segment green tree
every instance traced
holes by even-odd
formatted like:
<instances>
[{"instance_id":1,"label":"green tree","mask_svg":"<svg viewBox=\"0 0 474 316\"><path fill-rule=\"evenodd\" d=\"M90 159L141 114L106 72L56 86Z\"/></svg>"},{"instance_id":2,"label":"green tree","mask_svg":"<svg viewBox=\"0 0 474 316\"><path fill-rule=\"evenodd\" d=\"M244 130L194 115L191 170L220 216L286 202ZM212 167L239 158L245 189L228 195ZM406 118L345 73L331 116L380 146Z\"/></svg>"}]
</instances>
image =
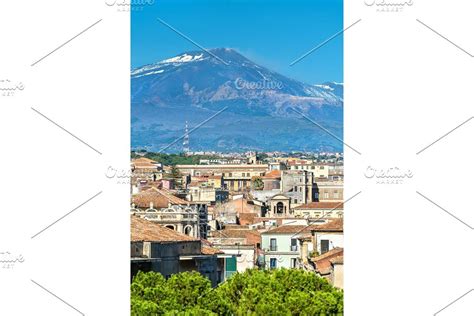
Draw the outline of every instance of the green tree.
<instances>
[{"instance_id":1,"label":"green tree","mask_svg":"<svg viewBox=\"0 0 474 316\"><path fill-rule=\"evenodd\" d=\"M131 303L132 315L251 315L319 315L343 315L343 292L333 287L325 280L310 272L292 269L260 270L253 269L242 273L236 273L229 279L216 288L212 288L209 280L196 272L186 272L177 274L166 280L160 274L152 272L145 273L139 272L132 282L131 291Z\"/></svg>"},{"instance_id":2,"label":"green tree","mask_svg":"<svg viewBox=\"0 0 474 316\"><path fill-rule=\"evenodd\" d=\"M182 175L178 168L176 166L172 166L171 170L171 174L172 178L176 179L180 179Z\"/></svg>"},{"instance_id":3,"label":"green tree","mask_svg":"<svg viewBox=\"0 0 474 316\"><path fill-rule=\"evenodd\" d=\"M264 188L264 184L262 179L259 177L252 179L252 187L256 190L262 190Z\"/></svg>"}]
</instances>

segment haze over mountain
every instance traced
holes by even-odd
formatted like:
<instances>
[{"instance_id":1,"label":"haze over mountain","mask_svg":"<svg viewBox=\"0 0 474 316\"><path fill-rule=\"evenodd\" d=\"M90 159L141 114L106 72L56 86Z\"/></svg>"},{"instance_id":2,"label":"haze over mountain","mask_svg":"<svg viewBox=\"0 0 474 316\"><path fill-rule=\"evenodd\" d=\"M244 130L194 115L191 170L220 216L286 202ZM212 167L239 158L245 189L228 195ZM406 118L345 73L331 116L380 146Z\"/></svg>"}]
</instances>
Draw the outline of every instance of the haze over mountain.
<instances>
[{"instance_id":1,"label":"haze over mountain","mask_svg":"<svg viewBox=\"0 0 474 316\"><path fill-rule=\"evenodd\" d=\"M190 151L214 150L219 151L244 151L248 150L281 151L342 151L342 143L294 111L295 110L310 118L342 139L343 107L343 85L331 82L319 84L307 84L284 76L254 63L233 49L225 48L210 49L210 52L191 51L159 62L134 69L131 73L132 123L132 148L147 148L156 152L183 135L185 122L189 121L189 131L204 121L209 120L190 134ZM168 148L165 152L178 152L182 150L180 140L175 145ZM211 117L224 108L223 112L208 120Z\"/></svg>"}]
</instances>

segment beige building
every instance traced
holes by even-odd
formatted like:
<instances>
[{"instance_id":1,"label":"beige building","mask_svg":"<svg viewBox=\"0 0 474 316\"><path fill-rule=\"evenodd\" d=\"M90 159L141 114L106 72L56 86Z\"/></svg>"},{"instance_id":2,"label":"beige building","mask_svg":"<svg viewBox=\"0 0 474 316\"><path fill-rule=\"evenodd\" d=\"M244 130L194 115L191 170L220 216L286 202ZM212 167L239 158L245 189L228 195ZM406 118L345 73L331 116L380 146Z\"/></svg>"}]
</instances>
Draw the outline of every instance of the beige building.
<instances>
[{"instance_id":1,"label":"beige building","mask_svg":"<svg viewBox=\"0 0 474 316\"><path fill-rule=\"evenodd\" d=\"M193 185L188 187L187 201L191 201L203 203L215 203L216 201L216 189L213 187L204 186L198 185Z\"/></svg>"},{"instance_id":2,"label":"beige building","mask_svg":"<svg viewBox=\"0 0 474 316\"><path fill-rule=\"evenodd\" d=\"M266 216L269 217L277 217L281 216L285 217L291 214L290 207L290 198L283 194L276 194L276 195L270 198L268 202L268 212Z\"/></svg>"},{"instance_id":3,"label":"beige building","mask_svg":"<svg viewBox=\"0 0 474 316\"><path fill-rule=\"evenodd\" d=\"M205 238L207 235L207 205L199 202L186 201L175 196L169 191L152 187L151 189L132 195L131 213L168 228L192 237L197 237Z\"/></svg>"},{"instance_id":4,"label":"beige building","mask_svg":"<svg viewBox=\"0 0 474 316\"><path fill-rule=\"evenodd\" d=\"M339 202L344 201L343 181L335 181L327 180L323 181L321 180L317 180L318 200L321 202Z\"/></svg>"},{"instance_id":5,"label":"beige building","mask_svg":"<svg viewBox=\"0 0 474 316\"><path fill-rule=\"evenodd\" d=\"M136 216L131 216L130 221L130 235L131 277L135 276L140 271L153 271L161 273L165 278L169 278L173 274L186 271L196 271L209 278L213 286L216 286L226 279L226 260L234 257L231 255L227 255L218 249L211 246L209 243L194 237L188 236L166 228L158 224Z\"/></svg>"},{"instance_id":6,"label":"beige building","mask_svg":"<svg viewBox=\"0 0 474 316\"><path fill-rule=\"evenodd\" d=\"M324 201L322 202L313 202L298 206L298 207L294 208L293 214L297 217L320 218L343 218L343 202L328 202Z\"/></svg>"},{"instance_id":7,"label":"beige building","mask_svg":"<svg viewBox=\"0 0 474 316\"><path fill-rule=\"evenodd\" d=\"M290 170L305 170L309 172L313 173L315 178L325 178L327 179L329 175L329 167L328 165L313 163L294 163L290 165Z\"/></svg>"},{"instance_id":8,"label":"beige building","mask_svg":"<svg viewBox=\"0 0 474 316\"><path fill-rule=\"evenodd\" d=\"M300 205L312 202L317 200L317 186L315 182L314 176L311 172L300 170L288 170L282 171L281 178L281 192L290 198L290 205L292 209Z\"/></svg>"},{"instance_id":9,"label":"beige building","mask_svg":"<svg viewBox=\"0 0 474 316\"><path fill-rule=\"evenodd\" d=\"M343 289L344 279L344 268L343 266L344 262L343 257L342 255L334 258L330 260L332 269L332 273L330 281L333 285L334 287L338 288Z\"/></svg>"},{"instance_id":10,"label":"beige building","mask_svg":"<svg viewBox=\"0 0 474 316\"><path fill-rule=\"evenodd\" d=\"M222 176L223 186L231 191L240 192L251 188L252 177L259 177L264 176L268 166L261 164L241 164L239 165L178 165L176 166L182 174L193 176L201 176L205 175Z\"/></svg>"}]
</instances>

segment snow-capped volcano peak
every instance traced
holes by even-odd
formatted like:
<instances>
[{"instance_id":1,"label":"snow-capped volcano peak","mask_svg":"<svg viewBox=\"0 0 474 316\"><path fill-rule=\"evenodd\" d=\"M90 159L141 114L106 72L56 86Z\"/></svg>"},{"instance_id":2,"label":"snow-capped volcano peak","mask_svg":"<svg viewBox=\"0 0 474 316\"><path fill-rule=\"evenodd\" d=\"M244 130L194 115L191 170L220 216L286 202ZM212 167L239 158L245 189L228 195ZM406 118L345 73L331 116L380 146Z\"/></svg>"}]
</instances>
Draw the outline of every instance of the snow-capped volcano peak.
<instances>
[{"instance_id":1,"label":"snow-capped volcano peak","mask_svg":"<svg viewBox=\"0 0 474 316\"><path fill-rule=\"evenodd\" d=\"M186 53L182 54L182 55L167 59L160 62L159 63L159 64L176 63L181 63L190 62L194 61L203 60L203 53L202 53L195 55L190 55Z\"/></svg>"},{"instance_id":2,"label":"snow-capped volcano peak","mask_svg":"<svg viewBox=\"0 0 474 316\"><path fill-rule=\"evenodd\" d=\"M204 120L217 110L227 107L226 114L213 121L215 131L238 131L231 144L227 144L227 137L222 144L213 138L215 133L209 133L209 136L200 136L201 142L211 141L220 143L214 146L236 147L254 140L257 135L272 135L262 144L262 140L254 142L268 148L286 143L288 148L302 144L316 148L334 148L339 145L326 135L315 134L314 129L302 125L301 118L294 109L333 129L338 136L342 130L341 126L343 110L342 86L329 82L318 85L311 85L285 76L253 62L232 48L216 48L207 50L184 52L178 55L132 70L131 75L131 87L133 132L138 134L139 142L151 142L155 144L161 136L163 142L174 133L174 130L181 122L191 118ZM279 134L283 132L282 126L300 126L301 131L293 133L290 140ZM315 139L314 144L308 145L308 139Z\"/></svg>"}]
</instances>

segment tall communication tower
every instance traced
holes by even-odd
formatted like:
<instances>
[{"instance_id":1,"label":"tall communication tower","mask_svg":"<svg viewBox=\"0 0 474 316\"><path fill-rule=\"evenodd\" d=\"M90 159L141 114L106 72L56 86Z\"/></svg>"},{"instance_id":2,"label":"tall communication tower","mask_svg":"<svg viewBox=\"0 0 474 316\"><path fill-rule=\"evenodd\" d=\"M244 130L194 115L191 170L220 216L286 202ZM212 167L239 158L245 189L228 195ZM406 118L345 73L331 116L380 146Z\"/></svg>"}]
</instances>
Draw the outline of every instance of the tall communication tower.
<instances>
[{"instance_id":1,"label":"tall communication tower","mask_svg":"<svg viewBox=\"0 0 474 316\"><path fill-rule=\"evenodd\" d=\"M183 152L186 154L188 154L190 150L189 145L189 134L188 127L188 123L186 120L185 128L185 132L183 140Z\"/></svg>"}]
</instances>

